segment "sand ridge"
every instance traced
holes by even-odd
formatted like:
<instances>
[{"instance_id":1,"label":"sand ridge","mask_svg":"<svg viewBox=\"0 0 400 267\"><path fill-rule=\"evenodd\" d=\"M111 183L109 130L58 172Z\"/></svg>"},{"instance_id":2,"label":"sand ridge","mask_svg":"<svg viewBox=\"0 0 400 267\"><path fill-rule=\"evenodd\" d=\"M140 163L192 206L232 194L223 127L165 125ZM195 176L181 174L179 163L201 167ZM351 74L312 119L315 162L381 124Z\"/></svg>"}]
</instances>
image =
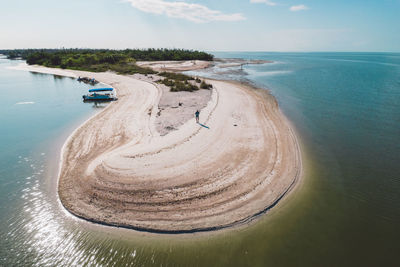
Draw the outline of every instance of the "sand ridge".
<instances>
[{"instance_id":1,"label":"sand ridge","mask_svg":"<svg viewBox=\"0 0 400 267\"><path fill-rule=\"evenodd\" d=\"M76 130L64 146L58 188L59 197L65 208L73 214L90 221L108 225L162 233L187 233L220 229L249 221L274 206L294 185L301 174L301 157L296 137L285 117L281 113L275 99L266 93L260 92L238 83L219 81L207 81L214 86L209 104L201 111L200 120L202 125L196 124L194 118L188 121L177 130L161 137L154 125L162 91L154 84L130 77L107 73L89 73L72 71L77 75L93 77L116 88L119 99Z\"/></svg>"}]
</instances>

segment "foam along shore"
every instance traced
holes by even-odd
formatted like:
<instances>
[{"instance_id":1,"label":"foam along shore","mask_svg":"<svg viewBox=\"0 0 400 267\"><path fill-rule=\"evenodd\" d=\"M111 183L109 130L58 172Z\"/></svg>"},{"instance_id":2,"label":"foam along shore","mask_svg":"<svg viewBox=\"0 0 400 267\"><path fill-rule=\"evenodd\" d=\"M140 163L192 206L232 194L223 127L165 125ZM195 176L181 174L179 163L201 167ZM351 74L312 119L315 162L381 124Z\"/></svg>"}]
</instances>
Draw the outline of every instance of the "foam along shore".
<instances>
[{"instance_id":1,"label":"foam along shore","mask_svg":"<svg viewBox=\"0 0 400 267\"><path fill-rule=\"evenodd\" d=\"M89 73L67 70L65 74L79 76L90 76L117 89L119 101L112 103L73 132L64 145L62 152L58 189L60 199L65 208L73 214L90 221L108 225L162 233L186 233L221 229L247 222L271 208L288 192L292 189L301 174L301 157L296 137L288 122L279 110L276 100L264 90L255 90L239 83L219 81L207 81L214 86L210 102L200 113L200 125L192 118L176 130L162 137L155 128L158 105L162 93L157 84L111 73ZM60 70L28 66L28 70L48 73L55 72L60 75Z\"/></svg>"}]
</instances>

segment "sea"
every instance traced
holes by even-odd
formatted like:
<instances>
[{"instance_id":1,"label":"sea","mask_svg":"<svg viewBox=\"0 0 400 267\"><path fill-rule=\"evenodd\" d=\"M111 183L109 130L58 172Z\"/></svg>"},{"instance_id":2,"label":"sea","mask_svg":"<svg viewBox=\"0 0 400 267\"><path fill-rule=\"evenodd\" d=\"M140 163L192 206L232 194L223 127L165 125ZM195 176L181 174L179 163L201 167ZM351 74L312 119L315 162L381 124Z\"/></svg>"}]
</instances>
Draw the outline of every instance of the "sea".
<instances>
[{"instance_id":1,"label":"sea","mask_svg":"<svg viewBox=\"0 0 400 267\"><path fill-rule=\"evenodd\" d=\"M296 189L272 210L248 225L218 232L189 235L160 235L95 225L76 218L63 209L57 197L57 177L61 147L71 132L78 126L106 106L82 103L82 96L91 86L70 78L10 69L24 61L7 59L0 55L0 93L2 97L0 108L0 266L314 266L399 266L400 236L400 53L277 53L255 52L214 52L216 58L233 58L267 60L272 63L221 68L218 64L207 71L188 72L192 74L217 79L228 79L246 82L269 91L277 100L282 111L291 122L299 138L303 157L304 175Z\"/></svg>"}]
</instances>

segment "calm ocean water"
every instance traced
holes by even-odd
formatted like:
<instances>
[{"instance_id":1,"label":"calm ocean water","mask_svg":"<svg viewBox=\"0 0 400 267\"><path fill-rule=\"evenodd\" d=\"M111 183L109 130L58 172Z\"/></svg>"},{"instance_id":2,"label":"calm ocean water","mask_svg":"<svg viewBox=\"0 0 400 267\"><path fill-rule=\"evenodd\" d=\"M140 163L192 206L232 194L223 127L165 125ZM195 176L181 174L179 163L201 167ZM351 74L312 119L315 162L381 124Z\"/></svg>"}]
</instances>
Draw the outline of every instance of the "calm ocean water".
<instances>
[{"instance_id":1,"label":"calm ocean water","mask_svg":"<svg viewBox=\"0 0 400 267\"><path fill-rule=\"evenodd\" d=\"M96 227L73 218L61 209L54 191L60 145L72 129L98 109L81 103L81 96L89 87L71 79L11 70L4 68L17 62L0 59L0 91L3 97L0 109L0 266L74 266L78 265L109 266L360 266L398 266L398 253L400 246L400 54L348 53L214 53L218 57L274 60L273 64L247 65L241 70L237 68L222 69L217 67L200 75L249 81L259 86L268 88L277 99L282 110L291 121L299 134L305 157L306 171L302 186L282 202L279 207L249 226L212 235L186 236L154 236L125 230L111 231L106 227Z\"/></svg>"}]
</instances>

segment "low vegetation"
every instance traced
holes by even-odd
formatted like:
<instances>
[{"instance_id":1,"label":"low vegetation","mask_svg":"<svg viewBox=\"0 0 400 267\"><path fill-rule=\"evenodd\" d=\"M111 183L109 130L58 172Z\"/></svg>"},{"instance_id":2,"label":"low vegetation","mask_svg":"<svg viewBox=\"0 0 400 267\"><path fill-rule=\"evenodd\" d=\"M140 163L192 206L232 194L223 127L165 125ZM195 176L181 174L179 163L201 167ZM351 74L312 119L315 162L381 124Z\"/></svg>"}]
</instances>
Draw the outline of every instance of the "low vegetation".
<instances>
[{"instance_id":1,"label":"low vegetation","mask_svg":"<svg viewBox=\"0 0 400 267\"><path fill-rule=\"evenodd\" d=\"M211 84L208 84L204 81L202 81L200 85L200 88L203 89L209 89L213 88Z\"/></svg>"},{"instance_id":2,"label":"low vegetation","mask_svg":"<svg viewBox=\"0 0 400 267\"><path fill-rule=\"evenodd\" d=\"M158 75L162 76L168 79L171 79L179 81L183 81L194 80L194 78L190 76L183 74L179 73L167 72L160 72Z\"/></svg>"},{"instance_id":3,"label":"low vegetation","mask_svg":"<svg viewBox=\"0 0 400 267\"><path fill-rule=\"evenodd\" d=\"M199 90L199 88L198 86L187 81L175 80L167 78L164 79L159 82L169 87L172 92L187 91L191 92Z\"/></svg>"},{"instance_id":4,"label":"low vegetation","mask_svg":"<svg viewBox=\"0 0 400 267\"><path fill-rule=\"evenodd\" d=\"M190 92L199 90L200 88L203 89L211 89L213 85L207 83L196 77L196 78L184 74L178 73L166 72L162 72L157 74L160 76L165 77L164 79L159 81L161 83L169 87L170 87L172 92L185 91L190 91Z\"/></svg>"}]
</instances>

